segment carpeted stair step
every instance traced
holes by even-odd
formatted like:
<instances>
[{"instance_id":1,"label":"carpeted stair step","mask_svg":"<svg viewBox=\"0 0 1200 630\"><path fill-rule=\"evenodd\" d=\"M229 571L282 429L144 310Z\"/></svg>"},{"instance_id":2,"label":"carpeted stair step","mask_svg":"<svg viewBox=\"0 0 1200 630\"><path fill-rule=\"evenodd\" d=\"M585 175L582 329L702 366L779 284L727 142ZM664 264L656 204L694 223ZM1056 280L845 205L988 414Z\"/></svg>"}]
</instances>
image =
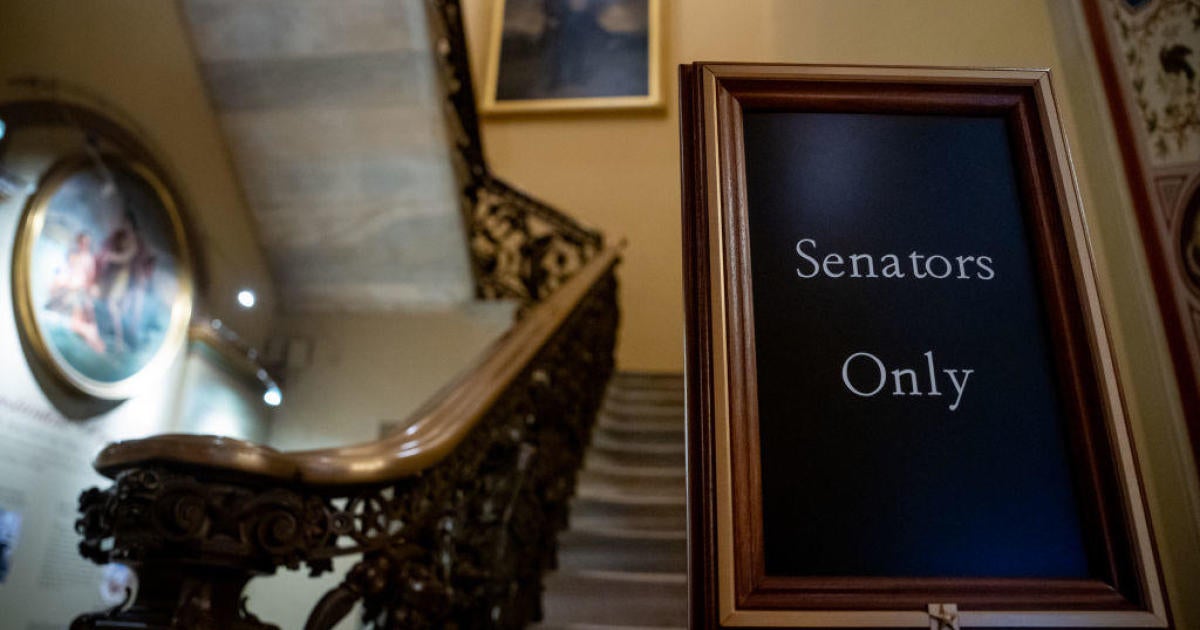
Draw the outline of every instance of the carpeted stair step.
<instances>
[{"instance_id":1,"label":"carpeted stair step","mask_svg":"<svg viewBox=\"0 0 1200 630\"><path fill-rule=\"evenodd\" d=\"M598 492L608 494L616 493L634 496L661 496L676 497L683 496L686 491L684 478L678 469L669 468L639 467L598 468L596 464L586 465L579 475L579 488L588 488L591 493Z\"/></svg>"},{"instance_id":2,"label":"carpeted stair step","mask_svg":"<svg viewBox=\"0 0 1200 630\"><path fill-rule=\"evenodd\" d=\"M609 528L581 531L574 526L559 536L559 570L591 570L686 573L686 535L684 530L646 530Z\"/></svg>"},{"instance_id":3,"label":"carpeted stair step","mask_svg":"<svg viewBox=\"0 0 1200 630\"><path fill-rule=\"evenodd\" d=\"M650 443L618 438L598 433L593 436L590 450L599 453L621 465L662 467L671 466L682 468L685 461L683 442L675 443Z\"/></svg>"},{"instance_id":4,"label":"carpeted stair step","mask_svg":"<svg viewBox=\"0 0 1200 630\"><path fill-rule=\"evenodd\" d=\"M622 392L630 391L663 390L670 392L683 392L684 384L683 375L678 373L621 371L613 375L611 382L612 388Z\"/></svg>"},{"instance_id":5,"label":"carpeted stair step","mask_svg":"<svg viewBox=\"0 0 1200 630\"><path fill-rule=\"evenodd\" d=\"M686 527L686 516L685 501L674 500L671 504L635 503L616 503L604 500L575 497L570 512L571 524L581 519L585 521L605 520L613 527L626 527L637 528L649 521L659 523L665 528L682 529Z\"/></svg>"},{"instance_id":6,"label":"carpeted stair step","mask_svg":"<svg viewBox=\"0 0 1200 630\"><path fill-rule=\"evenodd\" d=\"M663 422L650 421L639 423L624 421L613 421L605 422L603 418L596 425L595 436L602 436L609 441L630 443L635 442L657 444L665 443L672 444L682 444L684 437L684 429L682 423L677 421Z\"/></svg>"},{"instance_id":7,"label":"carpeted stair step","mask_svg":"<svg viewBox=\"0 0 1200 630\"><path fill-rule=\"evenodd\" d=\"M558 627L582 623L646 628L683 627L687 625L686 577L684 573L655 574L614 571L577 571L561 570L547 576L545 581L544 610L546 623Z\"/></svg>"},{"instance_id":8,"label":"carpeted stair step","mask_svg":"<svg viewBox=\"0 0 1200 630\"><path fill-rule=\"evenodd\" d=\"M569 529L558 536L558 570L546 577L544 599L545 621L533 627L543 630L677 630L687 626L686 563L686 489L684 459L683 379L678 375L623 372L613 377L595 428L571 505Z\"/></svg>"}]
</instances>

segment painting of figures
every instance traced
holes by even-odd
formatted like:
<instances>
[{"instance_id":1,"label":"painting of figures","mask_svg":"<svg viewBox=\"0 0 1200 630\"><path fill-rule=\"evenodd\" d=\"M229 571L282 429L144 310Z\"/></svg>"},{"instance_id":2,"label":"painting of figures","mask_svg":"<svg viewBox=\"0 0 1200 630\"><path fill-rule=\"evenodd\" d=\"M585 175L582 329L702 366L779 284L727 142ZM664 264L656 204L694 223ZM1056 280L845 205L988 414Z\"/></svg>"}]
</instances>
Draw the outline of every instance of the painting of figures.
<instances>
[{"instance_id":1,"label":"painting of figures","mask_svg":"<svg viewBox=\"0 0 1200 630\"><path fill-rule=\"evenodd\" d=\"M14 267L23 327L46 362L71 385L90 395L111 399L127 397L134 382L150 368L169 361L180 345L190 311L190 282L182 229L173 201L160 182L148 169L117 160L87 157L56 166L30 202L19 239L17 263Z\"/></svg>"},{"instance_id":2,"label":"painting of figures","mask_svg":"<svg viewBox=\"0 0 1200 630\"><path fill-rule=\"evenodd\" d=\"M483 109L493 113L624 107L655 107L661 104L658 76L659 0L506 0L497 7L492 36L493 47Z\"/></svg>"}]
</instances>

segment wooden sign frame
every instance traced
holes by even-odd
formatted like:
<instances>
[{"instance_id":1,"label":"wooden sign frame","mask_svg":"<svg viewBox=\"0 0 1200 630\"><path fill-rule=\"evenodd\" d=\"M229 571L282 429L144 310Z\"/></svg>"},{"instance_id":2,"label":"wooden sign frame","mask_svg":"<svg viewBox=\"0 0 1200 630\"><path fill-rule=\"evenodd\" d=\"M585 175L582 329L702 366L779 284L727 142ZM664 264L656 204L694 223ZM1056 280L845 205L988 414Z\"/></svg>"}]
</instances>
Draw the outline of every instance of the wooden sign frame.
<instances>
[{"instance_id":1,"label":"wooden sign frame","mask_svg":"<svg viewBox=\"0 0 1200 630\"><path fill-rule=\"evenodd\" d=\"M1171 627L1171 623L1132 441L1098 297L1090 247L1080 200L1047 71L885 67L722 64L699 63L680 67L680 83L686 325L690 616L692 628L745 627L1071 627ZM1090 566L1100 566L1100 579L847 577L784 577L767 575L765 568L757 384L742 117L744 109L759 111L1002 116L1006 121L1051 345L1073 471L1077 479L1081 518Z\"/></svg>"}]
</instances>

